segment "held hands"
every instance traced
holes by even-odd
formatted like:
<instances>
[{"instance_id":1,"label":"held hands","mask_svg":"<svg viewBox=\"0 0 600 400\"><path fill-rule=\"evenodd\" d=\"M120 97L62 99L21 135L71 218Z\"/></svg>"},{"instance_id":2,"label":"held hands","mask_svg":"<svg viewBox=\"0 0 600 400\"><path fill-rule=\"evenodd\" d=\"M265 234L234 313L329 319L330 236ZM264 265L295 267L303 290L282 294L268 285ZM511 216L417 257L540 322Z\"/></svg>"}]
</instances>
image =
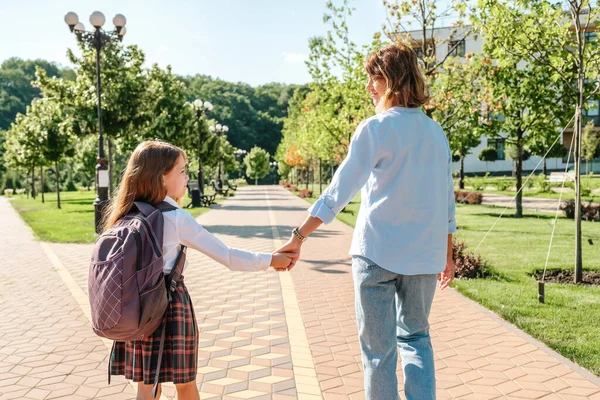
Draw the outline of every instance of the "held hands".
<instances>
[{"instance_id":1,"label":"held hands","mask_svg":"<svg viewBox=\"0 0 600 400\"><path fill-rule=\"evenodd\" d=\"M276 270L280 272L289 270L288 268L292 262L292 258L293 254L291 253L285 253L273 252L272 257L271 266Z\"/></svg>"}]
</instances>

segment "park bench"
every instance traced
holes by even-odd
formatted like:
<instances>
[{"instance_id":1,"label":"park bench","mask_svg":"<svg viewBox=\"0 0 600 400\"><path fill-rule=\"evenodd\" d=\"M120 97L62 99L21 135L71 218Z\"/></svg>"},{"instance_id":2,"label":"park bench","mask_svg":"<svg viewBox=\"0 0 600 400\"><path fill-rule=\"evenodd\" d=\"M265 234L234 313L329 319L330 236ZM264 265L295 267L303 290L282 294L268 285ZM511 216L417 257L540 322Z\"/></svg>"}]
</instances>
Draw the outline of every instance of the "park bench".
<instances>
[{"instance_id":1,"label":"park bench","mask_svg":"<svg viewBox=\"0 0 600 400\"><path fill-rule=\"evenodd\" d=\"M216 202L216 194L206 195L200 194L200 201L202 206L205 207L209 207ZM192 192L196 190L199 191L199 187L197 182L195 181L189 181L187 186L188 188L188 195L191 199L192 197ZM192 202L190 202L186 207L186 208L190 208L192 206Z\"/></svg>"},{"instance_id":2,"label":"park bench","mask_svg":"<svg viewBox=\"0 0 600 400\"><path fill-rule=\"evenodd\" d=\"M229 192L229 189L223 189L215 180L211 180L211 184L213 187L216 193L224 196L227 197Z\"/></svg>"},{"instance_id":3,"label":"park bench","mask_svg":"<svg viewBox=\"0 0 600 400\"><path fill-rule=\"evenodd\" d=\"M233 190L231 191L236 191L238 186L230 183L228 180L227 183L228 189Z\"/></svg>"}]
</instances>

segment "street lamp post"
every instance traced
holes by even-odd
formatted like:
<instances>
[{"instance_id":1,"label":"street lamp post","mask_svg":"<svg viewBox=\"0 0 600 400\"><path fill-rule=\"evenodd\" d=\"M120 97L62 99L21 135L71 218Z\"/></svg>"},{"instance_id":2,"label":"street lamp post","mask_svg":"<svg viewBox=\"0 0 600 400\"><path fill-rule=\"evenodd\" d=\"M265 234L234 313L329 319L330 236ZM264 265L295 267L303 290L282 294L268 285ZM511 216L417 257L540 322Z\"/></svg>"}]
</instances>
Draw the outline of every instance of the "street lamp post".
<instances>
[{"instance_id":1,"label":"street lamp post","mask_svg":"<svg viewBox=\"0 0 600 400\"><path fill-rule=\"evenodd\" d=\"M217 183L219 188L223 189L222 168L221 161L222 156L221 149L221 145L219 142L218 166L218 174ZM215 133L219 138L224 134L228 132L229 128L225 125L217 124L210 127L211 132Z\"/></svg>"},{"instance_id":2,"label":"street lamp post","mask_svg":"<svg viewBox=\"0 0 600 400\"><path fill-rule=\"evenodd\" d=\"M202 133L202 117L205 112L213 111L213 106L210 102L206 101L204 103L201 99L197 99L191 103L185 103L190 105L196 113L198 124L198 186L199 192L202 196L204 193L203 176L203 172L201 156L203 140ZM196 198L192 197L192 207L201 207L200 197Z\"/></svg>"},{"instance_id":3,"label":"street lamp post","mask_svg":"<svg viewBox=\"0 0 600 400\"><path fill-rule=\"evenodd\" d=\"M101 82L100 63L100 52L103 47L112 42L117 41L122 41L126 31L126 19L122 14L117 14L113 19L113 23L116 28L112 31L101 30L106 20L104 15L98 11L94 11L90 17L90 22L95 29L92 31L85 31L85 27L79 20L78 16L74 12L70 12L65 15L64 19L70 29L76 36L79 41L87 42L95 47L96 51L96 72L97 76L96 89L97 93L98 133L98 150L96 170L96 185L97 197L94 202L95 213L94 213L96 233L100 233L103 216L103 212L108 200L109 175L104 152L104 144L102 126Z\"/></svg>"},{"instance_id":4,"label":"street lamp post","mask_svg":"<svg viewBox=\"0 0 600 400\"><path fill-rule=\"evenodd\" d=\"M238 149L235 153L236 156L240 157L240 167L238 173L239 173L239 177L237 178L242 178L242 165L244 156L248 153L247 152L246 150Z\"/></svg>"},{"instance_id":5,"label":"street lamp post","mask_svg":"<svg viewBox=\"0 0 600 400\"><path fill-rule=\"evenodd\" d=\"M274 161L270 163L270 165L273 169L274 175L274 183L276 186L277 182L277 172L278 162L276 161Z\"/></svg>"}]
</instances>

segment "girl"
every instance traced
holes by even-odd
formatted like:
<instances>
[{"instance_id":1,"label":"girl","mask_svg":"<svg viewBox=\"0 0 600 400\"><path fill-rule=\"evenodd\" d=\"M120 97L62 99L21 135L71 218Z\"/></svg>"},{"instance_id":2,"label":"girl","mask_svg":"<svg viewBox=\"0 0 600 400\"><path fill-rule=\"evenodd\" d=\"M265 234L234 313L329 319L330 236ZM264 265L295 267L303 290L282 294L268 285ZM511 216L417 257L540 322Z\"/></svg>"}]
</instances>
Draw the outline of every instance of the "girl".
<instances>
[{"instance_id":1,"label":"girl","mask_svg":"<svg viewBox=\"0 0 600 400\"><path fill-rule=\"evenodd\" d=\"M297 260L302 242L323 223L330 223L362 188L361 205L351 249L357 319L364 371L365 393L368 400L399 400L396 372L398 347L402 358L405 394L408 400L432 400L436 397L434 359L430 338L428 318L438 278L442 289L448 286L454 277L454 265L452 259L452 234L456 229L454 196L451 166L451 154L446 137L440 126L420 110L428 100L425 82L418 66L417 56L409 46L389 45L370 55L364 64L369 78L366 88L372 98L377 114L359 124L351 142L348 155L335 174L329 187L309 210L310 214L302 226L294 230L292 237L279 251L294 251L292 267Z\"/></svg>"},{"instance_id":2,"label":"girl","mask_svg":"<svg viewBox=\"0 0 600 400\"><path fill-rule=\"evenodd\" d=\"M134 201L142 201L151 204L157 204L165 201L179 208L177 201L183 199L189 179L186 172L187 157L184 151L170 144L158 141L147 141L138 145L128 162L117 197L111 202L104 225L104 230L108 229L127 213ZM173 267L181 245L198 250L232 270L241 271L262 271L271 266L279 270L285 270L292 261L288 256L281 254L255 253L229 247L207 231L186 211L179 209L164 212L163 271L167 275ZM166 337L160 373L159 382L174 382L180 400L195 400L200 398L196 383L198 348L198 330L192 304L182 276L176 287L175 293L167 311ZM151 399L160 339L160 330L143 341L127 342L117 342L111 360L111 375L123 375L128 379L138 382L138 399ZM161 397L159 384L157 398Z\"/></svg>"}]
</instances>

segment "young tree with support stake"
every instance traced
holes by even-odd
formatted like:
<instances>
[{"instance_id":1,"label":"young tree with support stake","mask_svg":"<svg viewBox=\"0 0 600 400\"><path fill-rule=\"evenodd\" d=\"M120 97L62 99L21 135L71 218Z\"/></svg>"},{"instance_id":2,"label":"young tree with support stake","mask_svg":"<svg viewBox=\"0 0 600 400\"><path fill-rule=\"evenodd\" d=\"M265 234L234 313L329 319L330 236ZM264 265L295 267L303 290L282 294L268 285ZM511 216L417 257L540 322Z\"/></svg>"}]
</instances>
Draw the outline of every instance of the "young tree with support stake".
<instances>
[{"instance_id":1,"label":"young tree with support stake","mask_svg":"<svg viewBox=\"0 0 600 400\"><path fill-rule=\"evenodd\" d=\"M573 131L575 142L574 158L575 174L575 282L580 283L583 277L582 261L581 222L581 169L582 125L583 111L587 102L599 93L600 88L597 84L600 72L600 54L598 36L594 35L598 28L600 9L597 3L589 0L567 0L563 2L544 0L479 0L478 4L480 11L476 16L475 21L486 34L486 42L495 58L522 60L529 64L545 68L551 72L552 82L564 84L569 90L575 116ZM562 4L567 5L567 10L563 9Z\"/></svg>"}]
</instances>

